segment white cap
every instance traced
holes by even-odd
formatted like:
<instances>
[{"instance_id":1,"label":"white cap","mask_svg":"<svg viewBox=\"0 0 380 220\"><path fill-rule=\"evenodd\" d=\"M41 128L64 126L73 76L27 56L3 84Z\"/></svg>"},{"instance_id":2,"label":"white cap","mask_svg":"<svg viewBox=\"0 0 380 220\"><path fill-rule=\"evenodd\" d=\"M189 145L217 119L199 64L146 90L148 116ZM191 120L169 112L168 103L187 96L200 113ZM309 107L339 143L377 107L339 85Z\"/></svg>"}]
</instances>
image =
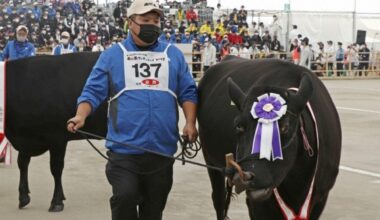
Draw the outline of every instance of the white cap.
<instances>
[{"instance_id":1,"label":"white cap","mask_svg":"<svg viewBox=\"0 0 380 220\"><path fill-rule=\"evenodd\" d=\"M70 34L66 31L65 31L61 33L61 36L64 36L69 38L70 36Z\"/></svg>"},{"instance_id":2,"label":"white cap","mask_svg":"<svg viewBox=\"0 0 380 220\"><path fill-rule=\"evenodd\" d=\"M163 12L159 7L158 3L154 0L135 0L128 9L127 12L128 17L129 17L133 15L140 15L153 11L157 12L160 16L163 16Z\"/></svg>"},{"instance_id":3,"label":"white cap","mask_svg":"<svg viewBox=\"0 0 380 220\"><path fill-rule=\"evenodd\" d=\"M24 25L20 25L16 28L16 32L17 32L23 29L28 33L28 28Z\"/></svg>"}]
</instances>

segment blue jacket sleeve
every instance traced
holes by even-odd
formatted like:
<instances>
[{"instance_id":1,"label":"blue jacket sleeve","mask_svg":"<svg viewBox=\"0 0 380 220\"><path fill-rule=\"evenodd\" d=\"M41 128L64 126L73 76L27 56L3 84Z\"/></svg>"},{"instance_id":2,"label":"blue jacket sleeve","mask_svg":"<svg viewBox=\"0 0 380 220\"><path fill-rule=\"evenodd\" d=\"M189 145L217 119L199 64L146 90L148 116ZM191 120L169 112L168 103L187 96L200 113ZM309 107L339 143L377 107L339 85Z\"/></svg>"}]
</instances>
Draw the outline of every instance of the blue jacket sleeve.
<instances>
[{"instance_id":1,"label":"blue jacket sleeve","mask_svg":"<svg viewBox=\"0 0 380 220\"><path fill-rule=\"evenodd\" d=\"M4 60L7 59L9 59L10 51L9 52L10 48L10 43L12 42L8 42L6 45L6 46L3 51L3 56Z\"/></svg>"},{"instance_id":2,"label":"blue jacket sleeve","mask_svg":"<svg viewBox=\"0 0 380 220\"><path fill-rule=\"evenodd\" d=\"M97 108L108 96L108 69L109 57L106 53L102 53L98 59L91 72L88 78L81 94L77 102L79 104L83 102L88 102L92 107L92 112L94 112Z\"/></svg>"},{"instance_id":3,"label":"blue jacket sleeve","mask_svg":"<svg viewBox=\"0 0 380 220\"><path fill-rule=\"evenodd\" d=\"M181 106L184 102L188 101L192 102L196 104L198 103L198 98L196 85L191 73L186 62L183 54L177 49L178 50L179 68L180 72L178 76L178 81L179 85L178 86L178 92L177 94L178 100Z\"/></svg>"},{"instance_id":4,"label":"blue jacket sleeve","mask_svg":"<svg viewBox=\"0 0 380 220\"><path fill-rule=\"evenodd\" d=\"M36 55L35 48L33 44L29 43L30 51L29 57L30 56L35 56Z\"/></svg>"}]
</instances>

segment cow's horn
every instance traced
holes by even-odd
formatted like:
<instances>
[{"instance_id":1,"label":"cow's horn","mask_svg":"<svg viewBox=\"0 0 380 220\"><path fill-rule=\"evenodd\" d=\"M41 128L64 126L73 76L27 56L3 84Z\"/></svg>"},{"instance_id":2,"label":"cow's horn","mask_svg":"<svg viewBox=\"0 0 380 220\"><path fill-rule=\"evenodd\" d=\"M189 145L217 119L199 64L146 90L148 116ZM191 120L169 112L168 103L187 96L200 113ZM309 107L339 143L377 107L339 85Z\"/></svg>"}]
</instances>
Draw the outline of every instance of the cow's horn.
<instances>
[{"instance_id":1,"label":"cow's horn","mask_svg":"<svg viewBox=\"0 0 380 220\"><path fill-rule=\"evenodd\" d=\"M298 93L297 91L295 103L297 110L302 111L311 97L313 93L313 83L311 77L308 73L305 73L302 78L300 83Z\"/></svg>"},{"instance_id":2,"label":"cow's horn","mask_svg":"<svg viewBox=\"0 0 380 220\"><path fill-rule=\"evenodd\" d=\"M238 108L239 110L243 110L241 108L244 101L246 99L246 95L236 83L229 77L227 80L229 94L231 99Z\"/></svg>"}]
</instances>

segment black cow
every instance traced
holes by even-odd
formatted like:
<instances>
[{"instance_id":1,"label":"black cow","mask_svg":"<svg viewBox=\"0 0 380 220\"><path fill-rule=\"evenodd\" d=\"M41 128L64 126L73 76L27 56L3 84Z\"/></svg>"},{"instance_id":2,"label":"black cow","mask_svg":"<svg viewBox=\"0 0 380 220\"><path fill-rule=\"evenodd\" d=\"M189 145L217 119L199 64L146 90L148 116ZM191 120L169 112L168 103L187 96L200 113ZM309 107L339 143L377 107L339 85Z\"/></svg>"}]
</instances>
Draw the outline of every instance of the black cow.
<instances>
[{"instance_id":1,"label":"black cow","mask_svg":"<svg viewBox=\"0 0 380 220\"><path fill-rule=\"evenodd\" d=\"M59 56L39 56L7 62L6 67L7 72L6 79L6 125L5 132L7 137L13 145L15 149L19 151L17 162L20 170L19 197L19 208L23 208L30 202L28 180L28 167L31 157L40 155L48 151L50 152L50 168L55 181L54 193L49 211L60 211L64 209L63 201L65 198L62 187L61 178L64 165L64 160L67 142L70 140L81 139L82 137L78 135L70 134L66 129L66 123L68 119L75 115L77 98L80 94L86 80L100 53L77 53ZM101 135L106 134L106 107L104 104L86 123L86 129Z\"/></svg>"},{"instance_id":2,"label":"black cow","mask_svg":"<svg viewBox=\"0 0 380 220\"><path fill-rule=\"evenodd\" d=\"M236 152L236 159L244 171L244 180L236 174L233 182L236 183L236 192L246 190L247 197L246 201L251 219L271 219L276 220L285 219L273 193L276 188L286 204L292 209L295 214L299 213L307 195L316 169L315 179L309 211L309 219L318 219L322 212L326 203L329 191L333 187L338 173L341 148L341 130L339 117L330 95L321 81L307 69L287 62L273 59L251 61L239 58L228 57L224 61L208 70L199 84L200 101L198 115L200 138L205 159L207 164L221 167L225 166L225 153ZM283 160L270 161L266 159L260 159L258 153L251 154L253 139L258 121L250 113L253 103L258 101L257 97L269 93L277 93L286 101L287 111L278 122L282 144ZM220 172L208 170L212 188L212 197L218 220L224 219L227 213L232 188L225 185L225 178ZM306 107L308 101L314 112L318 127L319 141L319 149L317 149L317 140L314 123L311 114ZM293 87L299 88L298 92L288 89ZM304 147L305 143L310 143L310 147ZM303 136L301 126L305 131Z\"/></svg>"}]
</instances>

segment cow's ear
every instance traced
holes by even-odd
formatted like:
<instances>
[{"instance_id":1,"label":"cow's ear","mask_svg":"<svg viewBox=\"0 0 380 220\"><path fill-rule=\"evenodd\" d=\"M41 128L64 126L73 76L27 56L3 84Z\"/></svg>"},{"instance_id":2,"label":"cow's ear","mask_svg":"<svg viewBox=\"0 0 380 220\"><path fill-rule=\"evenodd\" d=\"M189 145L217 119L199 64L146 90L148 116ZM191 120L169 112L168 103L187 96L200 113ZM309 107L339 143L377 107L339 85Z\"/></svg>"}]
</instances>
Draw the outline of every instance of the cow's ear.
<instances>
[{"instance_id":1,"label":"cow's ear","mask_svg":"<svg viewBox=\"0 0 380 220\"><path fill-rule=\"evenodd\" d=\"M293 102L295 105L297 111L301 111L305 108L306 104L309 100L311 97L313 93L313 83L311 77L308 73L305 73L301 79L298 91L295 96Z\"/></svg>"},{"instance_id":2,"label":"cow's ear","mask_svg":"<svg viewBox=\"0 0 380 220\"><path fill-rule=\"evenodd\" d=\"M228 89L231 100L232 100L239 110L242 110L242 105L245 99L246 99L246 95L236 83L229 77L227 80Z\"/></svg>"}]
</instances>

